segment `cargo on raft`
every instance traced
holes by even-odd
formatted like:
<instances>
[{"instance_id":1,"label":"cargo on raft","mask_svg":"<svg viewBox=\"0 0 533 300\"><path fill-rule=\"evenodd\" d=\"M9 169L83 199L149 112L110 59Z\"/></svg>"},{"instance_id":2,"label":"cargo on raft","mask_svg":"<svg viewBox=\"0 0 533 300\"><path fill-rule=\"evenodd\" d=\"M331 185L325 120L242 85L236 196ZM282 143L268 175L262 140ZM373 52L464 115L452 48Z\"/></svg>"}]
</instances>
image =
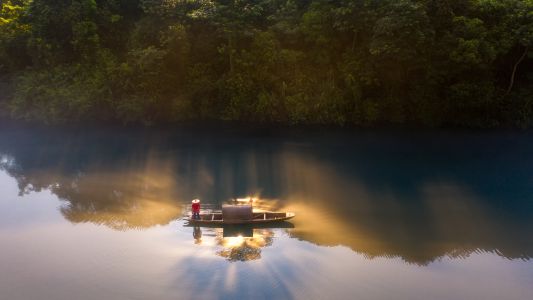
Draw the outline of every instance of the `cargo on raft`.
<instances>
[{"instance_id":1,"label":"cargo on raft","mask_svg":"<svg viewBox=\"0 0 533 300\"><path fill-rule=\"evenodd\" d=\"M293 218L295 214L291 212L254 212L252 205L223 205L221 212L200 213L199 218L188 217L189 224L200 225L214 225L218 224L222 225L227 224L262 224L286 221Z\"/></svg>"}]
</instances>

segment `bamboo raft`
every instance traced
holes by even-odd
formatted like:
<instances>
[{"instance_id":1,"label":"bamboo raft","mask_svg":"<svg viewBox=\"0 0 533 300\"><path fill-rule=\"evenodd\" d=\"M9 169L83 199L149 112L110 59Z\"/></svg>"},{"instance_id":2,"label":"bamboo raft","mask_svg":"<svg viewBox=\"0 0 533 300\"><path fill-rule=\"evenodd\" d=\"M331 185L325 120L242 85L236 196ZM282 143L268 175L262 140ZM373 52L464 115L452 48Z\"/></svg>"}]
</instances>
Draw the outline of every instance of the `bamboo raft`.
<instances>
[{"instance_id":1,"label":"bamboo raft","mask_svg":"<svg viewBox=\"0 0 533 300\"><path fill-rule=\"evenodd\" d=\"M192 218L192 216L187 219L191 225L214 225L237 224L265 224L286 221L295 217L295 213L289 212L254 212L251 205L223 205L221 212L200 213L199 218Z\"/></svg>"}]
</instances>

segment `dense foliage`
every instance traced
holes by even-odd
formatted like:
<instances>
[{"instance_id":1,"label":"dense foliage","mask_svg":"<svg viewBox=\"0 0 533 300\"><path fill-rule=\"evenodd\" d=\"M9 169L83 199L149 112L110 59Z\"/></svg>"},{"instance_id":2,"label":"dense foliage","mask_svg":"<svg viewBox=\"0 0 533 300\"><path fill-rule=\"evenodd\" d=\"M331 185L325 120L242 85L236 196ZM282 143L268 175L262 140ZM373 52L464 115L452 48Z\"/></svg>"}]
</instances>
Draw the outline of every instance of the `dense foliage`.
<instances>
[{"instance_id":1,"label":"dense foliage","mask_svg":"<svg viewBox=\"0 0 533 300\"><path fill-rule=\"evenodd\" d=\"M296 124L348 124L367 126L385 123L482 127L509 126L529 127L533 122L533 0L69 0L0 0L0 77L4 84L1 108L15 118L51 123L94 121L115 121L150 124L188 120L231 120Z\"/></svg>"}]
</instances>

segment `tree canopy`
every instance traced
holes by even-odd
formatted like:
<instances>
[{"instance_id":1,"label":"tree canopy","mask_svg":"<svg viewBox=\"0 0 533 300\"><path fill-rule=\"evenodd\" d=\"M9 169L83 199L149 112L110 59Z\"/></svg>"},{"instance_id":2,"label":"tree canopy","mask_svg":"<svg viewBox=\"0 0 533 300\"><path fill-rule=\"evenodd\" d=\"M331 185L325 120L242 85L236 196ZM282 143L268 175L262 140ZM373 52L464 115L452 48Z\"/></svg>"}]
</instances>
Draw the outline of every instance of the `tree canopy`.
<instances>
[{"instance_id":1,"label":"tree canopy","mask_svg":"<svg viewBox=\"0 0 533 300\"><path fill-rule=\"evenodd\" d=\"M94 121L153 124L194 120L228 120L290 124L330 124L364 126L384 124L404 124L420 126L527 127L533 125L533 0L71 0L1 0L0 5L0 79L10 94L0 98L0 106L14 118L51 124Z\"/></svg>"}]
</instances>

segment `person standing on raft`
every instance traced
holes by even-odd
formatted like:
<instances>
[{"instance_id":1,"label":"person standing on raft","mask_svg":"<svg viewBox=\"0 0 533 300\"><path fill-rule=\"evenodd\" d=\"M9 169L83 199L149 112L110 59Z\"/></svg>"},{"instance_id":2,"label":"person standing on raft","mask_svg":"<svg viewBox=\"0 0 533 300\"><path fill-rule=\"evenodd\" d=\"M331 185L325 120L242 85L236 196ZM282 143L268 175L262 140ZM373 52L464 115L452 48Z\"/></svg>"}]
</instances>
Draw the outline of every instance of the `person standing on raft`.
<instances>
[{"instance_id":1,"label":"person standing on raft","mask_svg":"<svg viewBox=\"0 0 533 300\"><path fill-rule=\"evenodd\" d=\"M192 201L192 218L195 219L200 219L200 201L199 199L195 199L193 200Z\"/></svg>"}]
</instances>

